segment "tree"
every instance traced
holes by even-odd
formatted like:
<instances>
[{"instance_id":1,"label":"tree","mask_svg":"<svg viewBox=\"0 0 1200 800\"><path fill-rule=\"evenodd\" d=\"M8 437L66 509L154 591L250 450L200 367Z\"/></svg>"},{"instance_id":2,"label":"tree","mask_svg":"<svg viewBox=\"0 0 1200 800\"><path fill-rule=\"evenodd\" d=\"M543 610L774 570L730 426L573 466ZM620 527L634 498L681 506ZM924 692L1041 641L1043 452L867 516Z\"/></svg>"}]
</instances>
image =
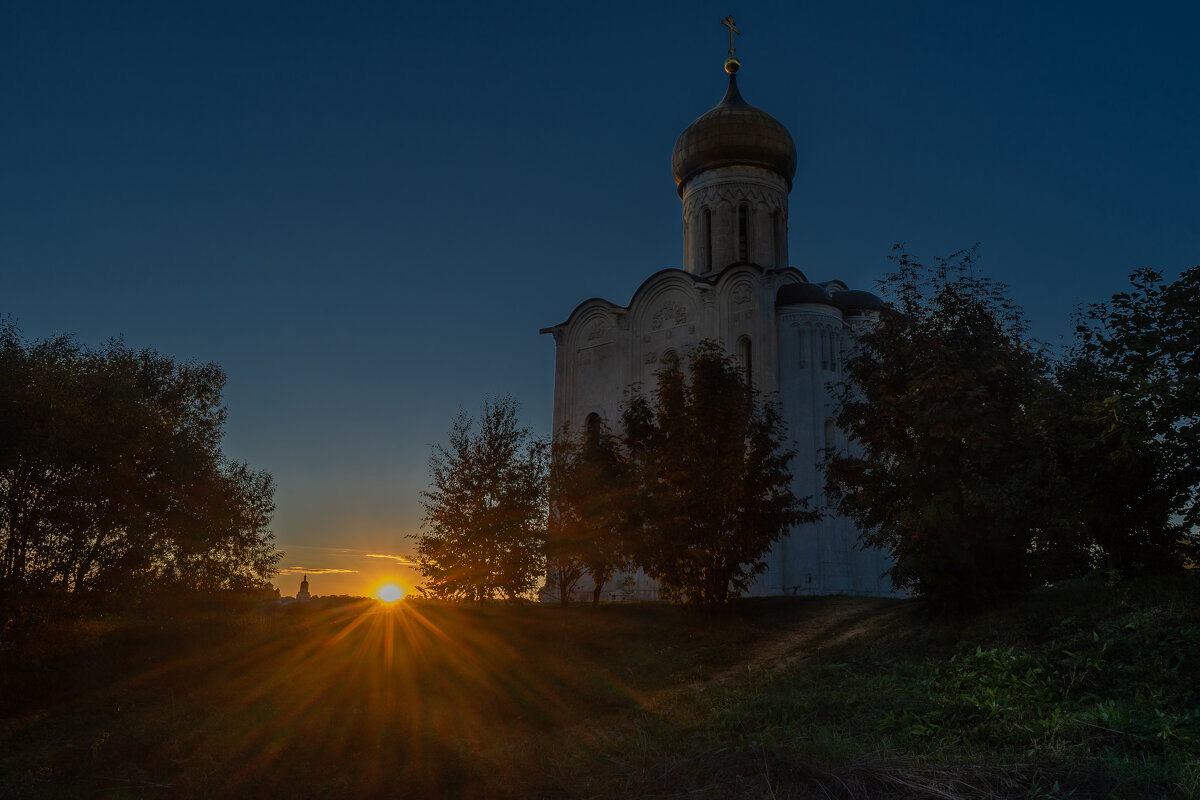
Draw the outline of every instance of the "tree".
<instances>
[{"instance_id":1,"label":"tree","mask_svg":"<svg viewBox=\"0 0 1200 800\"><path fill-rule=\"evenodd\" d=\"M220 449L225 412L220 400L225 374L214 364L179 363L150 349L133 350L117 339L92 350L65 336L27 344L11 319L0 328L0 517L0 590L53 590L69 592L127 594L155 587L198 590L264 587L279 558L268 526L274 509L271 477L225 459Z\"/></svg>"},{"instance_id":2,"label":"tree","mask_svg":"<svg viewBox=\"0 0 1200 800\"><path fill-rule=\"evenodd\" d=\"M421 494L425 513L421 533L416 534L418 569L428 581L423 588L433 597L481 601L501 595L511 600L527 594L535 588L545 571L546 492L547 446L535 437L531 428L519 425L517 402L508 396L495 400L484 400L477 431L475 421L462 410L452 423L448 446L434 445L429 461L432 486Z\"/></svg>"},{"instance_id":3,"label":"tree","mask_svg":"<svg viewBox=\"0 0 1200 800\"><path fill-rule=\"evenodd\" d=\"M795 452L784 445L784 425L774 406L760 399L745 382L735 362L714 342L706 339L691 353L688 378L674 363L660 370L653 400L635 392L622 413L624 450L632 468L635 491L628 504L631 526L630 544L635 561L656 581L665 596L697 606L719 606L742 594L765 569L764 557L772 545L793 526L819 517L791 492L788 464Z\"/></svg>"},{"instance_id":4,"label":"tree","mask_svg":"<svg viewBox=\"0 0 1200 800\"><path fill-rule=\"evenodd\" d=\"M1059 436L1071 436L1075 458L1070 465L1080 477L1074 498L1094 545L1102 552L1105 566L1124 572L1178 566L1196 548L1200 511L1200 266L1185 270L1176 281L1166 284L1160 271L1137 269L1130 277L1131 290L1115 294L1108 302L1089 306L1078 314L1076 345L1060 369L1061 383L1071 398L1071 415L1058 427Z\"/></svg>"},{"instance_id":5,"label":"tree","mask_svg":"<svg viewBox=\"0 0 1200 800\"><path fill-rule=\"evenodd\" d=\"M827 490L840 512L861 526L863 544L886 549L895 560L889 572L894 585L955 606L976 604L1033 582L1031 552L1058 536L1051 497L1059 483L1048 458L1044 427L1035 410L1050 385L1043 353L1026 339L1026 324L1020 309L1008 299L1003 286L975 274L973 250L939 260L929 269L905 252L895 257L897 267L881 284L890 303L873 329L863 332L846 364L846 380L840 389L836 422L852 441L852 450L832 455L827 464Z\"/></svg>"},{"instance_id":6,"label":"tree","mask_svg":"<svg viewBox=\"0 0 1200 800\"><path fill-rule=\"evenodd\" d=\"M621 451L619 442L598 417L592 416L581 436L565 431L555 440L551 469L550 496L551 511L547 542L547 554L560 600L565 604L571 589L586 570L593 583L592 604L598 604L604 587L615 572L629 566L625 533L629 525L628 500L630 471Z\"/></svg>"}]
</instances>

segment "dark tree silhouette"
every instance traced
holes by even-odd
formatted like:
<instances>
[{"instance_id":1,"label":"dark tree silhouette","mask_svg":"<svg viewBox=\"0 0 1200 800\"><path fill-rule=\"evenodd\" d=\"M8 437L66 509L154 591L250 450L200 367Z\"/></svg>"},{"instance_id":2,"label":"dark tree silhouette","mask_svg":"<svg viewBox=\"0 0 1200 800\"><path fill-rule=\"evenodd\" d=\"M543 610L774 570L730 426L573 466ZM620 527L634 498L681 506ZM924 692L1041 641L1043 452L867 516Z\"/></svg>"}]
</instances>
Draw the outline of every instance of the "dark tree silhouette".
<instances>
[{"instance_id":1,"label":"dark tree silhouette","mask_svg":"<svg viewBox=\"0 0 1200 800\"><path fill-rule=\"evenodd\" d=\"M1024 314L1007 297L1004 287L976 274L972 252L962 252L927 268L905 252L895 257L897 268L880 283L890 304L873 329L862 332L846 365L847 378L840 391L837 423L852 441L852 451L833 454L828 464L827 490L840 511L861 526L864 543L889 551L895 560L890 574L894 585L949 604L968 605L1029 585L1034 578L1029 555L1045 535L1045 511L1054 512L1044 429L1035 409L1050 385L1042 352L1027 341Z\"/></svg>"},{"instance_id":2,"label":"dark tree silhouette","mask_svg":"<svg viewBox=\"0 0 1200 800\"><path fill-rule=\"evenodd\" d=\"M66 335L27 344L11 319L0 330L0 591L37 589L69 592L129 594L154 587L199 590L264 587L279 558L268 527L274 509L272 477L225 458L220 449L225 413L220 397L226 376L216 364L179 363L152 350L133 350L118 340L90 350Z\"/></svg>"},{"instance_id":3,"label":"dark tree silhouette","mask_svg":"<svg viewBox=\"0 0 1200 800\"><path fill-rule=\"evenodd\" d=\"M499 596L514 599L531 593L545 573L546 495L547 446L533 435L532 429L518 423L518 403L510 396L484 402L478 423L462 411L452 423L448 446L435 445L429 460L431 486L421 494L425 514L421 533L416 534L418 569L427 580L422 588L433 597L480 601Z\"/></svg>"},{"instance_id":4,"label":"dark tree silhouette","mask_svg":"<svg viewBox=\"0 0 1200 800\"><path fill-rule=\"evenodd\" d=\"M1192 267L1168 285L1159 271L1140 268L1130 276L1130 290L1115 294L1108 302L1089 306L1077 316L1077 343L1060 369L1060 382L1067 397L1067 412L1054 428L1064 460L1076 480L1072 499L1086 536L1083 544L1101 552L1103 566L1125 572L1176 567L1195 553L1200 515L1200 267Z\"/></svg>"},{"instance_id":5,"label":"dark tree silhouette","mask_svg":"<svg viewBox=\"0 0 1200 800\"><path fill-rule=\"evenodd\" d=\"M631 470L621 450L620 441L598 417L592 416L581 434L562 433L555 441L550 476L551 508L547 547L552 579L561 602L565 603L571 589L585 571L593 582L592 603L599 604L603 589L614 573L629 566L627 534L630 524ZM573 577L569 584L562 580L567 577Z\"/></svg>"},{"instance_id":6,"label":"dark tree silhouette","mask_svg":"<svg viewBox=\"0 0 1200 800\"><path fill-rule=\"evenodd\" d=\"M791 492L788 465L795 452L786 446L784 425L774 406L758 397L745 382L736 364L715 341L705 340L691 353L687 375L675 364L660 370L653 398L635 392L622 415L624 451L630 465L634 490L627 506L630 524L629 548L635 562L660 583L660 592L666 597L698 606L723 605L744 592L765 569L764 557L774 543L794 525L818 518Z\"/></svg>"}]
</instances>

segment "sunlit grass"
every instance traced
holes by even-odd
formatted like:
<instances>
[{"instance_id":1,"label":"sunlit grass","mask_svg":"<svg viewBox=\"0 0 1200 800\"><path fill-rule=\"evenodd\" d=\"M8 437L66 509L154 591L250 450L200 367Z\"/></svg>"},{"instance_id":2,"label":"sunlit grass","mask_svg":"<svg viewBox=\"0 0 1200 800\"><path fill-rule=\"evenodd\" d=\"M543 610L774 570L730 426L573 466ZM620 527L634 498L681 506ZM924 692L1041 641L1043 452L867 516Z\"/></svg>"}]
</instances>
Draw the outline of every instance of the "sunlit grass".
<instances>
[{"instance_id":1,"label":"sunlit grass","mask_svg":"<svg viewBox=\"0 0 1200 800\"><path fill-rule=\"evenodd\" d=\"M1005 796L1028 796L1031 787L1066 786L1043 797L1172 796L1200 799L1200 762L1195 757L1197 694L1181 666L1194 662L1200 596L1155 583L1130 605L1101 585L1064 588L974 621L930 621L918 603L857 598L751 600L724 614L700 615L661 604L555 608L523 604L449 604L410 596L400 603L364 598L275 606L234 614L199 605L77 623L0 653L0 797L166 797L182 800L253 797L615 798L649 794L746 800L770 796L834 796L845 783L844 796L906 796L881 790L946 779L939 786L1018 786ZM1125 777L1116 766L1137 763L1139 776ZM964 798L979 792L937 793L922 795Z\"/></svg>"},{"instance_id":2,"label":"sunlit grass","mask_svg":"<svg viewBox=\"0 0 1200 800\"><path fill-rule=\"evenodd\" d=\"M242 616L159 607L152 618L132 619L97 637L55 636L56 645L24 653L20 672L0 673L0 715L16 721L0 731L0 788L15 775L22 789L3 797L108 796L114 786L128 788L132 797L169 789L178 799L290 795L298 786L340 797L418 796L471 798L518 751L535 766L548 743L583 718L637 712L652 692L679 685L700 666L688 642L712 621L695 620L670 607L560 610L512 604L456 605L413 599L391 603L366 598L297 604ZM731 619L727 640L752 635L744 626ZM44 709L71 710L69 729ZM12 667L11 653L0 652L0 667ZM520 780L540 782L540 766Z\"/></svg>"}]
</instances>

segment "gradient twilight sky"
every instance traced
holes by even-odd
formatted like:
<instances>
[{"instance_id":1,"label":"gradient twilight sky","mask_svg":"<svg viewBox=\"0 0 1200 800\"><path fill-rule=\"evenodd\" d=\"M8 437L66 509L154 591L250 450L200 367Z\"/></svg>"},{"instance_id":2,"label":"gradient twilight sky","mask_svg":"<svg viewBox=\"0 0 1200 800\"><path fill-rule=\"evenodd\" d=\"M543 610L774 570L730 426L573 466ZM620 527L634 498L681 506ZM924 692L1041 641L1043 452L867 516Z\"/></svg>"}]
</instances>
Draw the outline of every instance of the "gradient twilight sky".
<instances>
[{"instance_id":1,"label":"gradient twilight sky","mask_svg":"<svg viewBox=\"0 0 1200 800\"><path fill-rule=\"evenodd\" d=\"M983 272L1008 284L1044 342L1069 337L1071 308L1119 292L1130 269L1152 265L1171 276L1200 261L1200 12L1194 3L796 3L526 4L39 2L0 8L0 312L15 315L30 339L68 331L90 346L116 335L183 360L216 361L228 372L226 454L273 473L278 483L274 531L286 554L276 586L293 595L306 571L314 594L368 594L383 579L417 580L402 562L418 525L430 443L443 440L457 409L477 410L484 395L512 393L538 432L550 434L554 342L538 333L593 295L625 304L644 277L681 261L681 212L668 162L674 139L725 92L726 13L738 20L741 94L788 126L798 146L798 170L790 200L790 260L815 281L837 278L866 289L885 271L894 241L927 258L981 242Z\"/></svg>"}]
</instances>

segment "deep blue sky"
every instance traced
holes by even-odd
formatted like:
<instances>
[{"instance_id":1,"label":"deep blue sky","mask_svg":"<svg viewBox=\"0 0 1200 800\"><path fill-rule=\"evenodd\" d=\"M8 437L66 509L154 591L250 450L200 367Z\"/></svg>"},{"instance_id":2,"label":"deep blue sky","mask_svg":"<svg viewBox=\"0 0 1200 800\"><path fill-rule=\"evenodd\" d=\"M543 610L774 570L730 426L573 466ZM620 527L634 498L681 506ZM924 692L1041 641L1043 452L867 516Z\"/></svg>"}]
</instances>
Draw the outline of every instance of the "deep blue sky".
<instances>
[{"instance_id":1,"label":"deep blue sky","mask_svg":"<svg viewBox=\"0 0 1200 800\"><path fill-rule=\"evenodd\" d=\"M1153 265L1171 275L1200 261L1200 77L1194 4L888 3L461 4L69 3L38 1L0 9L0 313L14 314L31 339L68 331L90 345L115 335L185 360L217 361L229 372L227 454L272 472L278 481L276 531L288 568L361 570L313 580L313 593L363 592L395 562L349 555L406 553L418 521L430 442L441 440L459 406L474 411L485 394L514 394L538 432L549 433L554 344L537 333L592 295L624 303L649 273L681 262L680 208L668 162L675 137L724 93L725 14L737 18L742 95L790 127L800 161L791 197L790 259L813 280L841 279L867 289L885 271L892 242L928 258L982 242L982 270L1008 284L1043 341L1068 335L1071 308L1118 292L1131 268Z\"/></svg>"}]
</instances>

